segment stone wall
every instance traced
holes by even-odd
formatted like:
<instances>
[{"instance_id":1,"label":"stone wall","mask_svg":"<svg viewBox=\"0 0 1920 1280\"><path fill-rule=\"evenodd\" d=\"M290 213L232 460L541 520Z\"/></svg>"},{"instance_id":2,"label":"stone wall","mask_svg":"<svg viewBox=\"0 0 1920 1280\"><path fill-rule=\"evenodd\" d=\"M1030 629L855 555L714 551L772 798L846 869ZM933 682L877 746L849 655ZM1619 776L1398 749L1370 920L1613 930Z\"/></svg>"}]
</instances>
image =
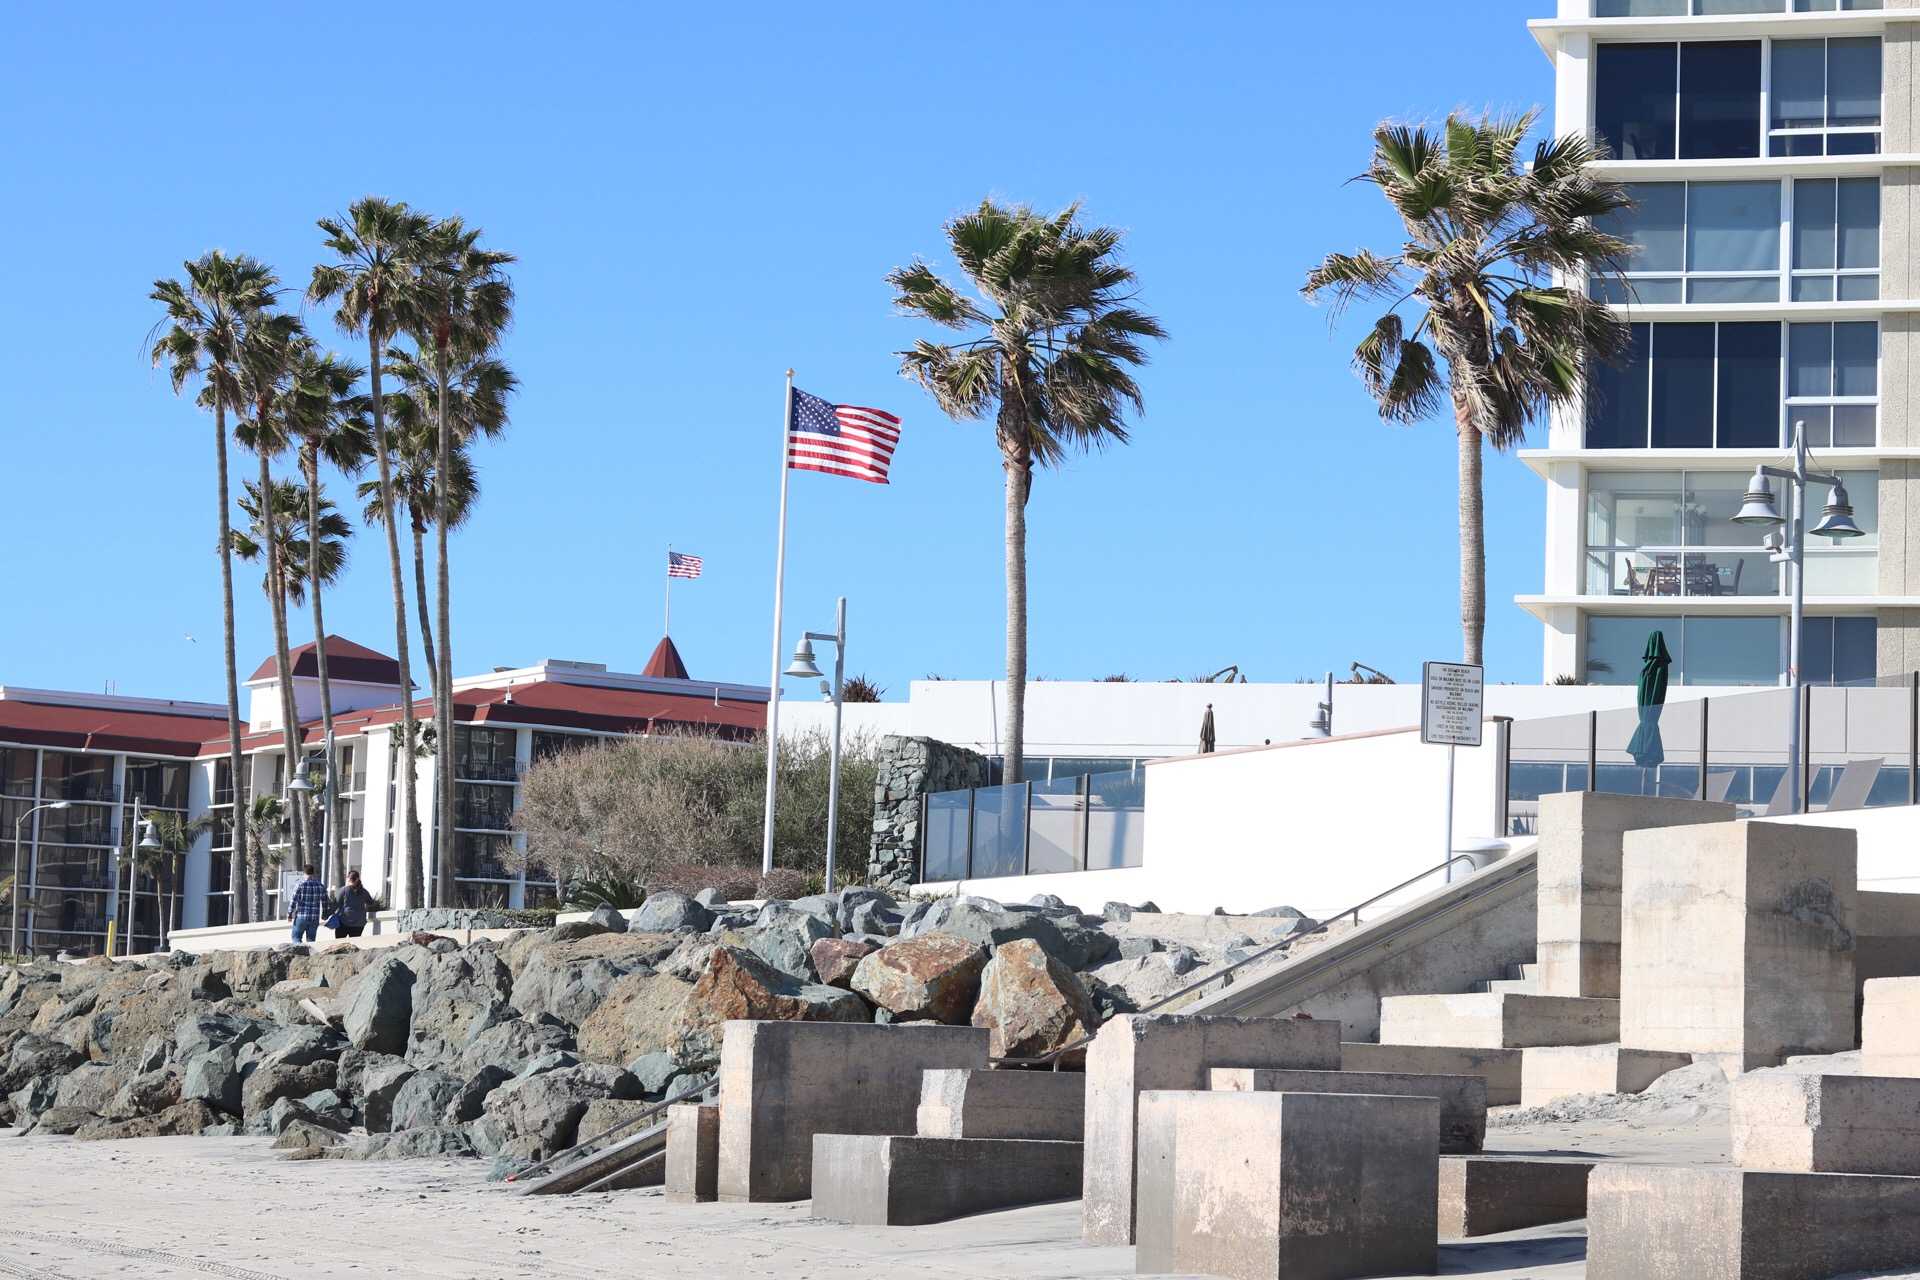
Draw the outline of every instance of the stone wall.
<instances>
[{"instance_id":1,"label":"stone wall","mask_svg":"<svg viewBox=\"0 0 1920 1280\"><path fill-rule=\"evenodd\" d=\"M989 778L989 761L979 753L926 737L887 735L880 740L874 795L874 817L867 883L874 886L904 888L914 880L920 852L921 797L928 793L986 786Z\"/></svg>"}]
</instances>

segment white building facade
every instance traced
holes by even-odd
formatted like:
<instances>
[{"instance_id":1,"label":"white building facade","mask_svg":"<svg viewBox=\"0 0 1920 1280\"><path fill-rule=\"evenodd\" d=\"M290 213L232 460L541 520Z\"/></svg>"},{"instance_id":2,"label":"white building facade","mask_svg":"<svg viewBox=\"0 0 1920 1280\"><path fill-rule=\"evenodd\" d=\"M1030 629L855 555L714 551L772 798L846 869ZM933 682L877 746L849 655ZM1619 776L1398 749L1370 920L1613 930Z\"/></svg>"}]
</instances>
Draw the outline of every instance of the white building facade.
<instances>
[{"instance_id":1,"label":"white building facade","mask_svg":"<svg viewBox=\"0 0 1920 1280\"><path fill-rule=\"evenodd\" d=\"M1636 204L1608 227L1637 246L1621 273L1581 282L1632 325L1631 351L1621 364L1595 369L1583 402L1553 415L1546 446L1520 455L1547 483L1544 590L1517 601L1545 623L1544 677L1631 684L1648 631L1665 632L1677 686L1769 685L1786 682L1788 601L1783 574L1751 527L1731 523L1756 464L1780 462L1800 424L1819 466L1844 478L1864 538L1808 540L1803 678L1816 683L1886 679L1920 669L1920 432L1913 426L1910 383L1920 371L1920 281L1914 280L1914 193L1920 186L1914 68L1920 13L1905 0L1561 0L1557 16L1529 24L1554 65L1556 129L1595 137L1611 153L1596 171L1628 186Z\"/></svg>"}]
</instances>

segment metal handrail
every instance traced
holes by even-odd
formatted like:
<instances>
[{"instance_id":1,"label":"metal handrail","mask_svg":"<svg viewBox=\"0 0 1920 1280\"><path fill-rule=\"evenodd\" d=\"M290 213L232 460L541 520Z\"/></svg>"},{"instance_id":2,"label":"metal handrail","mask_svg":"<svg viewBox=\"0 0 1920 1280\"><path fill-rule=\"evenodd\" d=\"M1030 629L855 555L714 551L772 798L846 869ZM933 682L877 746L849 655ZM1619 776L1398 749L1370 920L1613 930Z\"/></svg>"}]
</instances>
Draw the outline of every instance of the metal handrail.
<instances>
[{"instance_id":1,"label":"metal handrail","mask_svg":"<svg viewBox=\"0 0 1920 1280\"><path fill-rule=\"evenodd\" d=\"M591 1138L578 1141L572 1146L505 1178L505 1182L516 1182L567 1157L582 1154L584 1148L590 1147L625 1131L665 1110L669 1106L694 1098L703 1097L718 1087L717 1077L703 1085L669 1097Z\"/></svg>"},{"instance_id":2,"label":"metal handrail","mask_svg":"<svg viewBox=\"0 0 1920 1280\"><path fill-rule=\"evenodd\" d=\"M1349 908L1344 909L1306 929L1299 929L1225 968L1214 972L1146 1006L1130 1011L1137 1014L1150 1013L1199 990L1211 983L1306 938L1325 931L1333 924L1351 915L1357 925L1361 911L1424 879L1447 870L1460 861L1473 862L1473 855L1455 854L1442 863L1427 869ZM1003 1057L989 1060L994 1066L1034 1067L1052 1064L1057 1071L1059 1060L1065 1055L1090 1043L1099 1030L1097 1026L1078 1038L1044 1055L1032 1058Z\"/></svg>"}]
</instances>

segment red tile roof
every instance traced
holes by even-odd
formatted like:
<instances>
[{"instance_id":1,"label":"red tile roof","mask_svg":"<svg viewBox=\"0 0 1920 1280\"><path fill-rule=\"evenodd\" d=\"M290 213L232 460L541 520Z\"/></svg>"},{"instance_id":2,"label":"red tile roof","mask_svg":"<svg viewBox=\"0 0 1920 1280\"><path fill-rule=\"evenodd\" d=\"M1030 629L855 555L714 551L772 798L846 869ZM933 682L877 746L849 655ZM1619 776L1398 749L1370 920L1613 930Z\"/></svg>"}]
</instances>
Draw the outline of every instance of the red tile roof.
<instances>
[{"instance_id":1,"label":"red tile roof","mask_svg":"<svg viewBox=\"0 0 1920 1280\"><path fill-rule=\"evenodd\" d=\"M212 735L220 732L224 741L225 717L196 712L175 714L38 703L0 698L0 739L49 747L178 756L200 755L202 744Z\"/></svg>"},{"instance_id":2,"label":"red tile roof","mask_svg":"<svg viewBox=\"0 0 1920 1280\"><path fill-rule=\"evenodd\" d=\"M663 636L645 665L641 674L650 677L677 679L689 679L688 671L677 648L669 637Z\"/></svg>"},{"instance_id":3,"label":"red tile roof","mask_svg":"<svg viewBox=\"0 0 1920 1280\"><path fill-rule=\"evenodd\" d=\"M399 663L393 658L330 633L325 639L329 679L399 686ZM315 643L309 642L292 648L289 653L292 676L318 677L318 663ZM272 678L276 673L275 658L270 655L247 679L256 680Z\"/></svg>"}]
</instances>

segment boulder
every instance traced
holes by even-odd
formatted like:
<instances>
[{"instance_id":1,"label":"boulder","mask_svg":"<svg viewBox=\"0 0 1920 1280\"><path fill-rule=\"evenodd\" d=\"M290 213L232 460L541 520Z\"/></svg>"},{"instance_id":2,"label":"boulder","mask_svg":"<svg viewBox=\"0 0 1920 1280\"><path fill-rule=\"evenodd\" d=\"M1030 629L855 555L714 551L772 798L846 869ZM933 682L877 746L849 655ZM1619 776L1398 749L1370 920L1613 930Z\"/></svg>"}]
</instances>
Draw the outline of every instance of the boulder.
<instances>
[{"instance_id":1,"label":"boulder","mask_svg":"<svg viewBox=\"0 0 1920 1280\"><path fill-rule=\"evenodd\" d=\"M581 1024L577 1038L579 1054L588 1060L612 1064L624 1063L649 1052L667 1049L673 1041L676 1026L692 984L665 973L633 972L614 980L602 1001Z\"/></svg>"},{"instance_id":2,"label":"boulder","mask_svg":"<svg viewBox=\"0 0 1920 1280\"><path fill-rule=\"evenodd\" d=\"M488 1067L499 1067L511 1075L517 1074L527 1062L545 1054L574 1049L576 1039L571 1031L556 1022L536 1019L512 1018L480 1027L472 1033L460 1056L460 1069L470 1076Z\"/></svg>"},{"instance_id":3,"label":"boulder","mask_svg":"<svg viewBox=\"0 0 1920 1280\"><path fill-rule=\"evenodd\" d=\"M271 987L262 1000L263 1007L276 1022L287 1025L308 1024L314 1021L302 1002L309 1001L323 1008L327 1007L338 992L331 991L323 982L309 978L290 978Z\"/></svg>"},{"instance_id":4,"label":"boulder","mask_svg":"<svg viewBox=\"0 0 1920 1280\"><path fill-rule=\"evenodd\" d=\"M849 913L847 932L857 936L873 936L890 937L899 934L904 917L892 904L869 900L858 905Z\"/></svg>"},{"instance_id":5,"label":"boulder","mask_svg":"<svg viewBox=\"0 0 1920 1280\"><path fill-rule=\"evenodd\" d=\"M268 1028L259 1021L228 1013L193 1013L176 1022L172 1035L176 1056L183 1060L217 1046L232 1046L237 1050L240 1046L259 1038Z\"/></svg>"},{"instance_id":6,"label":"boulder","mask_svg":"<svg viewBox=\"0 0 1920 1280\"><path fill-rule=\"evenodd\" d=\"M1146 936L1130 935L1116 939L1116 954L1118 959L1131 959L1161 951L1164 946L1158 939Z\"/></svg>"},{"instance_id":7,"label":"boulder","mask_svg":"<svg viewBox=\"0 0 1920 1280\"><path fill-rule=\"evenodd\" d=\"M720 1028L728 1019L864 1022L871 1016L866 1002L852 992L804 982L773 968L751 952L724 946L713 950L706 971L688 994L675 1027L672 1051L683 1067L717 1062Z\"/></svg>"},{"instance_id":8,"label":"boulder","mask_svg":"<svg viewBox=\"0 0 1920 1280\"><path fill-rule=\"evenodd\" d=\"M465 1081L438 1068L415 1072L396 1092L389 1109L385 1128L390 1131L432 1127L441 1124L449 1106L461 1094Z\"/></svg>"},{"instance_id":9,"label":"boulder","mask_svg":"<svg viewBox=\"0 0 1920 1280\"><path fill-rule=\"evenodd\" d=\"M7 1095L7 1101L16 1123L21 1127L31 1127L40 1116L55 1106L60 1079L58 1075L34 1076Z\"/></svg>"},{"instance_id":10,"label":"boulder","mask_svg":"<svg viewBox=\"0 0 1920 1280\"><path fill-rule=\"evenodd\" d=\"M1086 1036L1096 1022L1088 992L1077 975L1033 940L1023 938L996 948L982 975L979 999L972 1012L972 1025L990 1030L989 1053L995 1057L1035 1058L1048 1054ZM1086 1049L1082 1045L1061 1060L1070 1066L1084 1062Z\"/></svg>"},{"instance_id":11,"label":"boulder","mask_svg":"<svg viewBox=\"0 0 1920 1280\"><path fill-rule=\"evenodd\" d=\"M90 1063L75 1068L59 1080L53 1104L55 1109L77 1109L95 1115L104 1113L120 1088L121 1078L109 1064Z\"/></svg>"},{"instance_id":12,"label":"boulder","mask_svg":"<svg viewBox=\"0 0 1920 1280\"><path fill-rule=\"evenodd\" d=\"M415 972L399 956L389 956L350 980L339 1000L343 1031L354 1048L389 1054L405 1053L412 1014L413 989L416 981Z\"/></svg>"},{"instance_id":13,"label":"boulder","mask_svg":"<svg viewBox=\"0 0 1920 1280\"><path fill-rule=\"evenodd\" d=\"M485 1100L493 1091L513 1078L513 1074L496 1064L480 1068L466 1079L458 1092L445 1108L445 1118L450 1123L475 1121L483 1115Z\"/></svg>"},{"instance_id":14,"label":"boulder","mask_svg":"<svg viewBox=\"0 0 1920 1280\"><path fill-rule=\"evenodd\" d=\"M1047 949L1071 970L1079 971L1098 966L1118 956L1118 944L1114 936L1092 921L1097 918L1081 918L1076 913L1052 918L1061 939L1060 949Z\"/></svg>"},{"instance_id":15,"label":"boulder","mask_svg":"<svg viewBox=\"0 0 1920 1280\"><path fill-rule=\"evenodd\" d=\"M713 911L695 898L673 889L663 889L650 892L630 924L635 931L657 933L703 932L713 923Z\"/></svg>"},{"instance_id":16,"label":"boulder","mask_svg":"<svg viewBox=\"0 0 1920 1280\"><path fill-rule=\"evenodd\" d=\"M967 1022L978 996L980 976L989 956L987 948L969 939L949 934L935 933L895 942L861 959L852 980L852 989L889 1013L891 1021L935 1021L959 1025Z\"/></svg>"},{"instance_id":17,"label":"boulder","mask_svg":"<svg viewBox=\"0 0 1920 1280\"><path fill-rule=\"evenodd\" d=\"M296 958L288 966L288 980L306 979L319 982L338 991L357 975L385 958L379 950L358 948L349 941L342 941L311 955Z\"/></svg>"},{"instance_id":18,"label":"boulder","mask_svg":"<svg viewBox=\"0 0 1920 1280\"><path fill-rule=\"evenodd\" d=\"M594 909L589 916L590 922L600 925L605 931L612 933L626 933L629 927L627 919L620 911L609 905L603 904Z\"/></svg>"},{"instance_id":19,"label":"boulder","mask_svg":"<svg viewBox=\"0 0 1920 1280\"><path fill-rule=\"evenodd\" d=\"M811 960L811 949L816 942L837 936L837 930L828 920L811 913L795 911L783 911L764 921L751 935L748 948L774 968L805 981L812 981L816 976Z\"/></svg>"},{"instance_id":20,"label":"boulder","mask_svg":"<svg viewBox=\"0 0 1920 1280\"><path fill-rule=\"evenodd\" d=\"M351 1048L342 1051L337 1061L336 1087L346 1099L357 1104L363 1101L369 1089L375 1086L396 1068L411 1069L409 1064L399 1056Z\"/></svg>"},{"instance_id":21,"label":"boulder","mask_svg":"<svg viewBox=\"0 0 1920 1280\"><path fill-rule=\"evenodd\" d=\"M580 1065L581 1061L575 1054L565 1051L555 1051L540 1055L524 1063L514 1077L516 1079L525 1078L551 1071L566 1069Z\"/></svg>"},{"instance_id":22,"label":"boulder","mask_svg":"<svg viewBox=\"0 0 1920 1280\"><path fill-rule=\"evenodd\" d=\"M239 1056L242 1067L267 1058L303 1065L323 1060L335 1060L348 1046L340 1034L331 1029L311 1026L275 1028L241 1049Z\"/></svg>"},{"instance_id":23,"label":"boulder","mask_svg":"<svg viewBox=\"0 0 1920 1280\"><path fill-rule=\"evenodd\" d=\"M61 1076L86 1061L85 1056L71 1047L45 1036L28 1033L17 1037L0 1068L0 1092L9 1094L33 1080Z\"/></svg>"},{"instance_id":24,"label":"boulder","mask_svg":"<svg viewBox=\"0 0 1920 1280\"><path fill-rule=\"evenodd\" d=\"M407 1053L418 1060L457 1057L478 1026L490 1025L509 1013L514 980L504 961L490 950L469 949L434 955L422 966L413 984Z\"/></svg>"},{"instance_id":25,"label":"boulder","mask_svg":"<svg viewBox=\"0 0 1920 1280\"><path fill-rule=\"evenodd\" d=\"M335 1061L328 1059L306 1062L294 1062L274 1056L259 1061L242 1085L241 1114L249 1119L265 1111L282 1097L299 1098L311 1093L335 1087L338 1070Z\"/></svg>"},{"instance_id":26,"label":"boulder","mask_svg":"<svg viewBox=\"0 0 1920 1280\"><path fill-rule=\"evenodd\" d=\"M1039 893L1029 898L1027 905L1038 908L1060 910L1076 910L1055 894Z\"/></svg>"},{"instance_id":27,"label":"boulder","mask_svg":"<svg viewBox=\"0 0 1920 1280\"><path fill-rule=\"evenodd\" d=\"M838 902L837 923L842 931L855 931L854 916L862 910L890 910L896 907L895 899L884 890L869 886L852 886L840 891L837 896Z\"/></svg>"},{"instance_id":28,"label":"boulder","mask_svg":"<svg viewBox=\"0 0 1920 1280\"><path fill-rule=\"evenodd\" d=\"M116 1121L98 1120L83 1126L74 1133L77 1138L85 1140L107 1140L142 1137L195 1135L210 1127L220 1125L224 1119L202 1102L195 1100L181 1102L158 1113Z\"/></svg>"},{"instance_id":29,"label":"boulder","mask_svg":"<svg viewBox=\"0 0 1920 1280\"><path fill-rule=\"evenodd\" d=\"M96 1122L98 1118L93 1111L84 1107L57 1104L38 1114L29 1132L35 1135L49 1135L64 1136L73 1134L83 1127Z\"/></svg>"},{"instance_id":30,"label":"boulder","mask_svg":"<svg viewBox=\"0 0 1920 1280\"><path fill-rule=\"evenodd\" d=\"M231 993L260 995L290 976L290 967L295 960L307 956L304 948L296 954L291 948L257 949L214 952L206 958L206 968L210 974L217 976Z\"/></svg>"},{"instance_id":31,"label":"boulder","mask_svg":"<svg viewBox=\"0 0 1920 1280\"><path fill-rule=\"evenodd\" d=\"M642 1054L627 1065L638 1082L644 1096L655 1097L663 1093L682 1069L671 1053L663 1049Z\"/></svg>"},{"instance_id":32,"label":"boulder","mask_svg":"<svg viewBox=\"0 0 1920 1280\"><path fill-rule=\"evenodd\" d=\"M328 1151L328 1157L361 1160L378 1160L416 1158L467 1158L479 1155L472 1136L464 1125L440 1125L433 1127L374 1134L361 1142L343 1144Z\"/></svg>"},{"instance_id":33,"label":"boulder","mask_svg":"<svg viewBox=\"0 0 1920 1280\"><path fill-rule=\"evenodd\" d=\"M117 1092L109 1107L99 1114L108 1119L125 1119L162 1112L184 1100L182 1078L177 1072L163 1068L136 1076L125 1083Z\"/></svg>"},{"instance_id":34,"label":"boulder","mask_svg":"<svg viewBox=\"0 0 1920 1280\"><path fill-rule=\"evenodd\" d=\"M955 935L989 949L1017 939L1028 938L1038 941L1047 952L1066 963L1073 964L1078 949L1068 943L1053 920L1035 910L1013 910L977 896L939 899L917 923L902 929L902 936L918 937L937 932Z\"/></svg>"},{"instance_id":35,"label":"boulder","mask_svg":"<svg viewBox=\"0 0 1920 1280\"><path fill-rule=\"evenodd\" d=\"M638 1082L623 1068L597 1064L584 1064L511 1081L495 1090L486 1102L486 1113L500 1122L509 1136L533 1139L544 1156L572 1147L577 1137L579 1123L590 1103L600 1099L633 1099L639 1096Z\"/></svg>"},{"instance_id":36,"label":"boulder","mask_svg":"<svg viewBox=\"0 0 1920 1280\"><path fill-rule=\"evenodd\" d=\"M403 1059L387 1057L380 1063L370 1065L361 1070L352 1088L344 1090L360 1109L364 1123L369 1132L385 1132L392 1128L393 1107L400 1092L418 1071Z\"/></svg>"},{"instance_id":37,"label":"boulder","mask_svg":"<svg viewBox=\"0 0 1920 1280\"><path fill-rule=\"evenodd\" d=\"M813 943L810 952L810 966L822 984L851 990L853 975L862 959L878 949L874 943L823 937Z\"/></svg>"},{"instance_id":38,"label":"boulder","mask_svg":"<svg viewBox=\"0 0 1920 1280\"><path fill-rule=\"evenodd\" d=\"M576 920L558 924L548 931L548 940L557 943L571 942L610 932L606 927L591 920Z\"/></svg>"},{"instance_id":39,"label":"boulder","mask_svg":"<svg viewBox=\"0 0 1920 1280\"><path fill-rule=\"evenodd\" d=\"M280 1098L266 1111L253 1118L246 1126L246 1131L252 1136L279 1136L297 1124L330 1131L339 1134L349 1131L353 1125L338 1114L329 1114L309 1106L305 1101L289 1098Z\"/></svg>"},{"instance_id":40,"label":"boulder","mask_svg":"<svg viewBox=\"0 0 1920 1280\"><path fill-rule=\"evenodd\" d=\"M290 1153L287 1158L316 1158L341 1145L344 1141L341 1132L310 1121L296 1119L284 1127L271 1146L272 1150Z\"/></svg>"},{"instance_id":41,"label":"boulder","mask_svg":"<svg viewBox=\"0 0 1920 1280\"><path fill-rule=\"evenodd\" d=\"M197 1053L185 1059L181 1069L180 1097L183 1102L197 1100L229 1115L240 1115L243 1109L243 1076L238 1066L236 1049L230 1044L223 1044Z\"/></svg>"},{"instance_id":42,"label":"boulder","mask_svg":"<svg viewBox=\"0 0 1920 1280\"><path fill-rule=\"evenodd\" d=\"M603 1098L589 1102L577 1125L575 1143L589 1141L616 1129L621 1130L615 1139L640 1132L643 1126L639 1122L640 1118L657 1109L657 1104L643 1100ZM655 1164L663 1170L664 1161ZM655 1121L665 1118L660 1115L655 1115Z\"/></svg>"},{"instance_id":43,"label":"boulder","mask_svg":"<svg viewBox=\"0 0 1920 1280\"><path fill-rule=\"evenodd\" d=\"M530 950L510 989L510 1004L528 1019L548 1014L571 1027L579 1027L607 996L614 981L627 974L650 968L674 952L681 940L673 936L635 931L622 935L603 934L568 944L544 944Z\"/></svg>"},{"instance_id":44,"label":"boulder","mask_svg":"<svg viewBox=\"0 0 1920 1280\"><path fill-rule=\"evenodd\" d=\"M1115 1011L1126 1012L1138 1011L1172 995L1198 979L1200 975L1175 972L1178 950L1113 961L1094 970L1088 976L1091 991L1098 997L1104 997Z\"/></svg>"}]
</instances>

